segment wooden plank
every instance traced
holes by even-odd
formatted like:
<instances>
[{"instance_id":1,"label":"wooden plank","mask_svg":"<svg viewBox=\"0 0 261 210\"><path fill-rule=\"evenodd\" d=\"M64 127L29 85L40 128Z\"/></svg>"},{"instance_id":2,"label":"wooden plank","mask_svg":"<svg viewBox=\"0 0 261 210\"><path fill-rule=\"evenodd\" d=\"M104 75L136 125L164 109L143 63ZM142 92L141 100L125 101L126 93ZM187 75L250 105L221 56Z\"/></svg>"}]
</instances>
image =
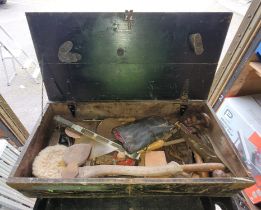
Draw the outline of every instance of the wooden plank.
<instances>
[{"instance_id":1,"label":"wooden plank","mask_svg":"<svg viewBox=\"0 0 261 210\"><path fill-rule=\"evenodd\" d=\"M53 114L51 107L47 104L44 110L44 114L43 119L41 115L34 129L28 140L27 140L19 157L15 164L14 163L13 169L10 175L11 176L25 176L29 177L33 175L31 174L32 170L32 163L35 157L42 149L48 145L48 138L49 140L51 134L51 130L54 126L54 124L52 120Z\"/></svg>"},{"instance_id":2,"label":"wooden plank","mask_svg":"<svg viewBox=\"0 0 261 210\"><path fill-rule=\"evenodd\" d=\"M227 94L227 97L238 96L248 95L253 94L257 94L261 92L261 64L258 62L250 62L246 64L244 69L243 69L238 77L235 81L232 87Z\"/></svg>"},{"instance_id":3,"label":"wooden plank","mask_svg":"<svg viewBox=\"0 0 261 210\"><path fill-rule=\"evenodd\" d=\"M259 62L250 62L249 65L255 70L257 75L260 77L261 77L261 63Z\"/></svg>"},{"instance_id":4,"label":"wooden plank","mask_svg":"<svg viewBox=\"0 0 261 210\"><path fill-rule=\"evenodd\" d=\"M1 95L0 96L0 120L2 120L7 127L11 130L20 142L22 145L25 142L29 135L28 131L26 129L21 122L17 117L10 107Z\"/></svg>"},{"instance_id":5,"label":"wooden plank","mask_svg":"<svg viewBox=\"0 0 261 210\"><path fill-rule=\"evenodd\" d=\"M107 178L63 179L48 179L30 178L30 184L27 178L10 178L8 184L30 197L81 197L85 198L114 197L122 197L158 195L173 195L222 196L229 196L237 192L241 189L245 188L253 184L253 180L250 178L200 178L196 179L180 178Z\"/></svg>"}]
</instances>

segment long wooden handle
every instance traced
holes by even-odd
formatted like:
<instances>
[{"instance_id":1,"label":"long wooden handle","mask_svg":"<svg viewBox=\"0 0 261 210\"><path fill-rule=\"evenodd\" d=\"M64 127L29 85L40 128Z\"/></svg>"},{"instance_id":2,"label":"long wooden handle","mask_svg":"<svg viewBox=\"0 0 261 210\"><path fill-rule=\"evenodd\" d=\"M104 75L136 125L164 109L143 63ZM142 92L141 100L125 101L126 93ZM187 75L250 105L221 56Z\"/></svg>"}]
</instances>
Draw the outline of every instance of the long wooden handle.
<instances>
[{"instance_id":1,"label":"long wooden handle","mask_svg":"<svg viewBox=\"0 0 261 210\"><path fill-rule=\"evenodd\" d=\"M200 172L213 171L218 169L219 170L224 170L225 168L224 164L220 163L202 163L200 164L191 164L181 165L181 166L183 170L183 171L188 172Z\"/></svg>"},{"instance_id":2,"label":"long wooden handle","mask_svg":"<svg viewBox=\"0 0 261 210\"><path fill-rule=\"evenodd\" d=\"M129 166L109 165L105 165L87 166L79 168L79 176L77 177L85 178L105 176L112 175L118 175L141 176L146 176L153 177L173 175L180 173L184 171L186 172L201 171L212 171L216 169L221 169L222 171L225 167L223 164L219 163L208 163L196 164L180 165L173 161L168 164L164 166L151 167L139 166Z\"/></svg>"},{"instance_id":3,"label":"long wooden handle","mask_svg":"<svg viewBox=\"0 0 261 210\"><path fill-rule=\"evenodd\" d=\"M198 163L203 163L203 161L201 157L197 152L193 151L194 155L195 162ZM209 173L205 171L204 172L200 172L199 175L204 178L209 177Z\"/></svg>"},{"instance_id":4,"label":"long wooden handle","mask_svg":"<svg viewBox=\"0 0 261 210\"><path fill-rule=\"evenodd\" d=\"M180 165L175 162L172 162L168 164L167 165L154 167L136 166L130 166L110 165L103 165L89 166L81 167L79 170L79 177L89 178L92 177L97 177L109 175L119 175L140 176L149 176L153 177L157 176L174 175L178 173L182 172L182 167L181 169Z\"/></svg>"}]
</instances>

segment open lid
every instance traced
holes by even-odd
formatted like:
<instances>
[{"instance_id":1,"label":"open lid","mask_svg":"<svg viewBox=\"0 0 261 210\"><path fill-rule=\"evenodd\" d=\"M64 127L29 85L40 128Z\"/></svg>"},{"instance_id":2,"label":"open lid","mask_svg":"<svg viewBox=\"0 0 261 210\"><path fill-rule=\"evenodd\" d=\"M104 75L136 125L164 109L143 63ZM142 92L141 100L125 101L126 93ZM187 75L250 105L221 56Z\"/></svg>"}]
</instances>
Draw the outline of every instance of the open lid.
<instances>
[{"instance_id":1,"label":"open lid","mask_svg":"<svg viewBox=\"0 0 261 210\"><path fill-rule=\"evenodd\" d=\"M77 101L100 100L170 100L180 98L182 92L187 91L189 99L206 99L213 79L219 58L232 15L231 13L134 13L130 10L123 13L30 13L26 14L48 96L50 101Z\"/></svg>"}]
</instances>

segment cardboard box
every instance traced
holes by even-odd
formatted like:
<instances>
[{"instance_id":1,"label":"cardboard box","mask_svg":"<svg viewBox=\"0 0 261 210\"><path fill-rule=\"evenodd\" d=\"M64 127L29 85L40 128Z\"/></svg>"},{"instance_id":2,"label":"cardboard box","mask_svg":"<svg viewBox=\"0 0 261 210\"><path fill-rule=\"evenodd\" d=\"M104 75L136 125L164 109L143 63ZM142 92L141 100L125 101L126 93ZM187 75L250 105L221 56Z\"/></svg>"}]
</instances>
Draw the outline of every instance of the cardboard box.
<instances>
[{"instance_id":1,"label":"cardboard box","mask_svg":"<svg viewBox=\"0 0 261 210\"><path fill-rule=\"evenodd\" d=\"M251 96L247 96L226 98L217 113L218 117L230 138L238 150L242 158L251 172L253 177L255 178L256 184L244 190L254 204L261 202L261 95L253 95Z\"/></svg>"}]
</instances>

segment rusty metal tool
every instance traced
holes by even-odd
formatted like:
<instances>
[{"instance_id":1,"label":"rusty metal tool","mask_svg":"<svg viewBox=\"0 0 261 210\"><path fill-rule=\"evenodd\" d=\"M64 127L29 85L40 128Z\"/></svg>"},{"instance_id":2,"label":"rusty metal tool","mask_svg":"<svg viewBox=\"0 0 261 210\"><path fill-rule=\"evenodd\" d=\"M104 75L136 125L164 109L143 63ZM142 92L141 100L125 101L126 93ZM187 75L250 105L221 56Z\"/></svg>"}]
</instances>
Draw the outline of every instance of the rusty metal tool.
<instances>
[{"instance_id":1,"label":"rusty metal tool","mask_svg":"<svg viewBox=\"0 0 261 210\"><path fill-rule=\"evenodd\" d=\"M215 153L214 149L202 141L197 135L193 134L191 129L189 129L191 128L184 125L184 124L178 121L178 122L175 123L175 126L180 129L181 132L183 137L191 148L195 151L203 158L204 162L221 162L220 160Z\"/></svg>"},{"instance_id":2,"label":"rusty metal tool","mask_svg":"<svg viewBox=\"0 0 261 210\"><path fill-rule=\"evenodd\" d=\"M184 119L184 123L185 125L190 127L193 126L197 128L203 127L205 128L209 128L211 125L211 120L210 118L206 113L202 112L200 113L195 115L195 114L190 117L188 117L185 121Z\"/></svg>"},{"instance_id":3,"label":"rusty metal tool","mask_svg":"<svg viewBox=\"0 0 261 210\"><path fill-rule=\"evenodd\" d=\"M116 175L141 176L157 177L162 176L166 176L171 175L173 176L183 172L213 171L217 169L221 170L225 170L225 166L221 163L210 163L194 164L180 165L177 163L173 161L163 166L153 166L149 167L145 166L129 166L109 165L105 165L87 166L79 168L79 173L78 177L83 178L99 177L103 176Z\"/></svg>"}]
</instances>

